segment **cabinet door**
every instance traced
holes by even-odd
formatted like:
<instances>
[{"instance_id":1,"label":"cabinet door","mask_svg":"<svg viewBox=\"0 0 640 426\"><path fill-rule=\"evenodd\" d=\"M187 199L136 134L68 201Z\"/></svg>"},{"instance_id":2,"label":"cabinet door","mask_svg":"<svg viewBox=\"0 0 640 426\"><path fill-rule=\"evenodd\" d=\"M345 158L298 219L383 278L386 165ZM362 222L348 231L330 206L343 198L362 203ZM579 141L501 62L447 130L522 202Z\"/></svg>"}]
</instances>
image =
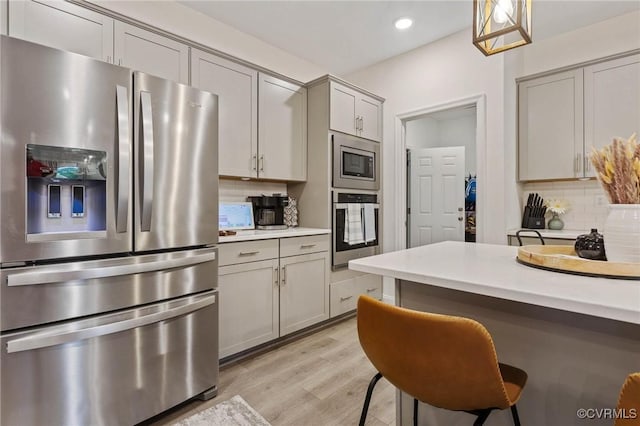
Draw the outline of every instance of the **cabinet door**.
<instances>
[{"instance_id":1,"label":"cabinet door","mask_svg":"<svg viewBox=\"0 0 640 426\"><path fill-rule=\"evenodd\" d=\"M329 285L328 281L329 267L329 252L322 252L313 254L280 258L280 328L281 336L291 333L329 318Z\"/></svg>"},{"instance_id":2,"label":"cabinet door","mask_svg":"<svg viewBox=\"0 0 640 426\"><path fill-rule=\"evenodd\" d=\"M356 122L356 110L360 94L356 91L332 81L330 84L330 129L353 135L358 137Z\"/></svg>"},{"instance_id":3,"label":"cabinet door","mask_svg":"<svg viewBox=\"0 0 640 426\"><path fill-rule=\"evenodd\" d=\"M244 177L257 177L257 71L213 55L192 48L191 57L191 71L192 85L215 94L219 95L219 174L223 176Z\"/></svg>"},{"instance_id":4,"label":"cabinet door","mask_svg":"<svg viewBox=\"0 0 640 426\"><path fill-rule=\"evenodd\" d=\"M381 102L373 98L363 95L357 101L356 115L360 117L360 135L361 137L377 141L382 141L382 106Z\"/></svg>"},{"instance_id":5,"label":"cabinet door","mask_svg":"<svg viewBox=\"0 0 640 426\"><path fill-rule=\"evenodd\" d=\"M582 69L560 73L519 83L518 90L519 115L518 119L519 179L525 181L583 177L583 78Z\"/></svg>"},{"instance_id":6,"label":"cabinet door","mask_svg":"<svg viewBox=\"0 0 640 426\"><path fill-rule=\"evenodd\" d=\"M277 338L279 334L278 275L278 259L263 261L220 267L219 271L218 286L220 300L219 319L219 336L220 358L225 357Z\"/></svg>"},{"instance_id":7,"label":"cabinet door","mask_svg":"<svg viewBox=\"0 0 640 426\"><path fill-rule=\"evenodd\" d=\"M600 148L610 143L614 137L620 137L626 139L634 133L640 133L640 54L626 57L589 66L584 69L585 154L589 154L592 147ZM596 176L589 161L585 161L586 176Z\"/></svg>"},{"instance_id":8,"label":"cabinet door","mask_svg":"<svg viewBox=\"0 0 640 426\"><path fill-rule=\"evenodd\" d=\"M306 181L307 161L307 96L306 89L302 87L259 72L259 130L258 137L259 143L258 176L267 179Z\"/></svg>"},{"instance_id":9,"label":"cabinet door","mask_svg":"<svg viewBox=\"0 0 640 426\"><path fill-rule=\"evenodd\" d=\"M44 45L80 54L113 63L113 31L114 21L110 18L67 2L61 1L11 0L9 4L9 35L18 38Z\"/></svg>"},{"instance_id":10,"label":"cabinet door","mask_svg":"<svg viewBox=\"0 0 640 426\"><path fill-rule=\"evenodd\" d=\"M165 37L122 22L115 21L115 48L114 52L115 64L130 68L180 83L188 84L188 46Z\"/></svg>"}]
</instances>

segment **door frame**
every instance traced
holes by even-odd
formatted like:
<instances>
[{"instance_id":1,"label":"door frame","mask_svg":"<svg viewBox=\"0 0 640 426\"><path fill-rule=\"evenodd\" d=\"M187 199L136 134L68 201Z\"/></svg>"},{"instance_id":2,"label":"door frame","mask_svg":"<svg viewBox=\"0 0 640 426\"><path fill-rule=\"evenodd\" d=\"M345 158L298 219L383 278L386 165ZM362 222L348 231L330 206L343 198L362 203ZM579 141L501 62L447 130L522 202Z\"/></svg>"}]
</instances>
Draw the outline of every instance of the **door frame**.
<instances>
[{"instance_id":1,"label":"door frame","mask_svg":"<svg viewBox=\"0 0 640 426\"><path fill-rule=\"evenodd\" d=\"M406 180L408 171L406 149L406 122L433 113L456 108L470 106L475 106L476 110L476 170L479 177L478 182L480 186L487 175L486 135L486 94L477 95L420 108L396 115L395 120L395 169L396 173L395 180L396 184L394 198L395 196L396 218L404 218L397 221L395 227L395 245L398 249L407 248L407 184ZM477 196L476 220L477 228L476 241L480 243L485 242L485 225L486 189L478 192Z\"/></svg>"}]
</instances>

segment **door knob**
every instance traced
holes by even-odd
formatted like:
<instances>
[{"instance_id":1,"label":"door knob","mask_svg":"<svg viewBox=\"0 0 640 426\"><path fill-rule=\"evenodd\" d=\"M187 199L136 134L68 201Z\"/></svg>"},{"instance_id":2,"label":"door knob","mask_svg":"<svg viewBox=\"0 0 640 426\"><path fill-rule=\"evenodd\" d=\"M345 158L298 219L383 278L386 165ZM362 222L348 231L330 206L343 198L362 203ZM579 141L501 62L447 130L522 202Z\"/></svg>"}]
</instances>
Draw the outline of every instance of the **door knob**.
<instances>
[{"instance_id":1,"label":"door knob","mask_svg":"<svg viewBox=\"0 0 640 426\"><path fill-rule=\"evenodd\" d=\"M459 212L462 212L463 210L462 206L461 208L460 206L458 209Z\"/></svg>"}]
</instances>

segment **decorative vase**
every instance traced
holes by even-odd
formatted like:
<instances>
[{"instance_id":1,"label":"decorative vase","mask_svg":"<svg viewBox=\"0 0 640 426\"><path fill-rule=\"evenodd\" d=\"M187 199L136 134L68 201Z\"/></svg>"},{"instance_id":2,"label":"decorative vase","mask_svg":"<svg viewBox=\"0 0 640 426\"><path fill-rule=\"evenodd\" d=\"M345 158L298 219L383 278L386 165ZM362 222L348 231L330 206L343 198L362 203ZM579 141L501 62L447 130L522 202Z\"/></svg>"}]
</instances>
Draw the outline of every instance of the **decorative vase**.
<instances>
[{"instance_id":1,"label":"decorative vase","mask_svg":"<svg viewBox=\"0 0 640 426\"><path fill-rule=\"evenodd\" d=\"M553 217L549 220L548 225L548 229L553 230L559 230L563 229L564 225L564 223L559 217L557 213L553 213Z\"/></svg>"},{"instance_id":2,"label":"decorative vase","mask_svg":"<svg viewBox=\"0 0 640 426\"><path fill-rule=\"evenodd\" d=\"M578 236L574 245L575 250L579 257L592 260L607 260L606 257L604 241L602 234L598 233L596 228L592 228L590 234L583 234Z\"/></svg>"},{"instance_id":3,"label":"decorative vase","mask_svg":"<svg viewBox=\"0 0 640 426\"><path fill-rule=\"evenodd\" d=\"M607 261L618 262L640 263L640 204L611 204L609 207L609 213L605 221L603 233Z\"/></svg>"}]
</instances>

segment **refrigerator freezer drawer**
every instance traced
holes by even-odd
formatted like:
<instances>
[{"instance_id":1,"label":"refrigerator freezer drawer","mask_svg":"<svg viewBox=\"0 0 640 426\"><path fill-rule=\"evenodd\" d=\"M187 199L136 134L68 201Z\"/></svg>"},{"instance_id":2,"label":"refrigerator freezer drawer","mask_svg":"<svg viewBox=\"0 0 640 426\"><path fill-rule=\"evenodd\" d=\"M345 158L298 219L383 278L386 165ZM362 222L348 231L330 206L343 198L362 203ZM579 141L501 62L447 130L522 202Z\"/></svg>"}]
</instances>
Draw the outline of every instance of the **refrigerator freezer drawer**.
<instances>
[{"instance_id":1,"label":"refrigerator freezer drawer","mask_svg":"<svg viewBox=\"0 0 640 426\"><path fill-rule=\"evenodd\" d=\"M111 311L204 291L217 287L217 247L189 251L147 255L91 261L87 261L0 270L1 285L0 290L0 330L5 331Z\"/></svg>"},{"instance_id":2,"label":"refrigerator freezer drawer","mask_svg":"<svg viewBox=\"0 0 640 426\"><path fill-rule=\"evenodd\" d=\"M144 307L20 333L5 334L2 338L2 351L0 423L4 425L94 425L135 424L161 412L216 385L218 378L218 336L217 327L218 309L217 290Z\"/></svg>"}]
</instances>

